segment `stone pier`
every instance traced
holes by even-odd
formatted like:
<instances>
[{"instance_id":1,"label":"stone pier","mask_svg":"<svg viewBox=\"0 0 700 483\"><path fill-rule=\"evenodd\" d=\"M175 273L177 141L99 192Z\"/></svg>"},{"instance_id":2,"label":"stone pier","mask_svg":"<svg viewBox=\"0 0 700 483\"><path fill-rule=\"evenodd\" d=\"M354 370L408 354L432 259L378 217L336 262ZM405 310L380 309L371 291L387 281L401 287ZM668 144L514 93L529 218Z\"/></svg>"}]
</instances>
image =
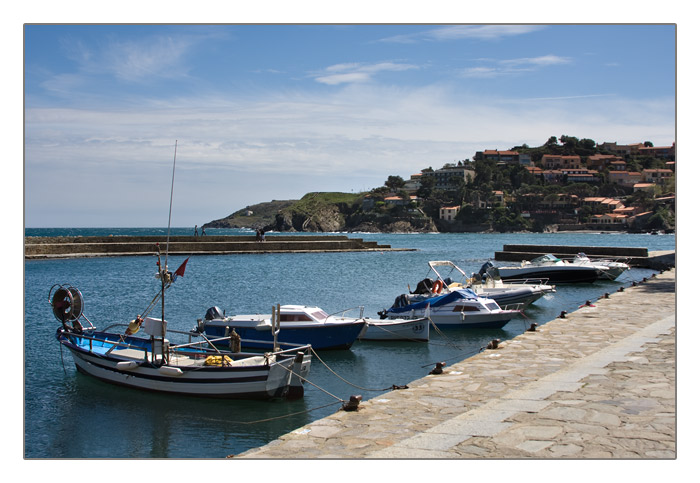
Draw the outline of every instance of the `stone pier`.
<instances>
[{"instance_id":1,"label":"stone pier","mask_svg":"<svg viewBox=\"0 0 700 483\"><path fill-rule=\"evenodd\" d=\"M382 459L672 459L676 458L676 292L675 270L671 270L601 299L506 342L444 369L441 375L428 375L409 384L408 389L389 392L361 402L359 411L347 412L343 410L299 428L264 446L231 456L236 458L299 459L321 458Z\"/></svg>"},{"instance_id":2,"label":"stone pier","mask_svg":"<svg viewBox=\"0 0 700 483\"><path fill-rule=\"evenodd\" d=\"M164 254L167 243L171 255L189 255L281 253L332 252L408 250L392 248L388 245L381 245L373 241L365 241L359 238L352 238L342 235L267 235L265 242L258 242L254 236L173 236L168 240L166 236L54 237L25 237L25 259L62 258L149 255L155 254L157 242Z\"/></svg>"}]
</instances>

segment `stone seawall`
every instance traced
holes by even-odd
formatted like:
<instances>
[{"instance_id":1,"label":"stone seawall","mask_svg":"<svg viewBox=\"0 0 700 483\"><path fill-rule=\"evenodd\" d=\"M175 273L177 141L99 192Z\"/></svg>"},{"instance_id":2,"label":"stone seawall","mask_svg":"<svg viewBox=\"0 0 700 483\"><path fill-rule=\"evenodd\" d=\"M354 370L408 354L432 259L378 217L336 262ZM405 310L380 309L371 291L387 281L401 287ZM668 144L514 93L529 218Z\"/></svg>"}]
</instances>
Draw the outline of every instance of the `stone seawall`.
<instances>
[{"instance_id":1,"label":"stone seawall","mask_svg":"<svg viewBox=\"0 0 700 483\"><path fill-rule=\"evenodd\" d=\"M136 237L126 236L104 237L25 237L25 259L58 258L113 256L153 255L156 251L156 243L160 246L161 252L165 251L167 243L170 254L186 255L195 254L232 254L322 252L377 251L406 250L392 248L388 245L380 245L375 242L340 235L318 236L298 236L268 235L265 242L256 241L255 236L178 236L170 237L169 244L166 236L150 236Z\"/></svg>"}]
</instances>

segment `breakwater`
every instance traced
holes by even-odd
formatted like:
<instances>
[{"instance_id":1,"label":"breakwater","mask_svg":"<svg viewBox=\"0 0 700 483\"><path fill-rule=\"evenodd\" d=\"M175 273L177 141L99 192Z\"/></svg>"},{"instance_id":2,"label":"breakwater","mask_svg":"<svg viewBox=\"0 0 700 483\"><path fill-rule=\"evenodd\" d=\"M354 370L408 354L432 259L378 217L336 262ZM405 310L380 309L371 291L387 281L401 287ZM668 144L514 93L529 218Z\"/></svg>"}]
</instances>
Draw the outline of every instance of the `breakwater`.
<instances>
[{"instance_id":1,"label":"breakwater","mask_svg":"<svg viewBox=\"0 0 700 483\"><path fill-rule=\"evenodd\" d=\"M497 261L516 261L531 260L541 255L551 254L563 259L572 258L577 254L583 252L592 259L601 258L615 259L627 263L631 266L658 269L667 269L675 266L675 251L650 251L646 248L640 247L581 246L540 245L520 244L505 244L502 251L496 251L493 258Z\"/></svg>"},{"instance_id":2,"label":"breakwater","mask_svg":"<svg viewBox=\"0 0 700 483\"><path fill-rule=\"evenodd\" d=\"M24 237L25 259L150 255L155 253L158 243L164 253L167 243L170 254L179 255L204 254L300 253L311 252L389 251L398 250L390 246L371 241L339 235L314 235L310 236L298 235L268 235L263 243L254 236L171 236L168 243L167 236L136 236Z\"/></svg>"},{"instance_id":3,"label":"breakwater","mask_svg":"<svg viewBox=\"0 0 700 483\"><path fill-rule=\"evenodd\" d=\"M455 364L445 367L442 373L428 375L409 384L407 389L391 391L360 403L359 410L338 412L292 431L267 445L233 456L243 458L353 458L358 459L421 458L488 459L516 458L671 459L676 458L676 340L675 269L603 297L572 312Z\"/></svg>"}]
</instances>

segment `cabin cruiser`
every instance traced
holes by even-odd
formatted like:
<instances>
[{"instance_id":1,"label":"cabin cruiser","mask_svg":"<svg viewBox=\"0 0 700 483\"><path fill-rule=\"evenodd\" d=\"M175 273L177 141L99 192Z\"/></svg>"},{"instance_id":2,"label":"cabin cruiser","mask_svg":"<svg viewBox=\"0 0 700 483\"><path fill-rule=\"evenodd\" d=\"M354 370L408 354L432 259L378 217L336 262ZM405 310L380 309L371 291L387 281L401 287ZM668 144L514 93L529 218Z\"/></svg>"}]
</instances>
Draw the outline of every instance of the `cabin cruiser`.
<instances>
[{"instance_id":1,"label":"cabin cruiser","mask_svg":"<svg viewBox=\"0 0 700 483\"><path fill-rule=\"evenodd\" d=\"M503 309L492 299L480 297L470 289L464 288L447 292L441 295L429 294L403 294L397 297L391 308L381 311L379 314L382 319L413 319L428 309L431 322L439 327L500 328L520 313L520 307Z\"/></svg>"},{"instance_id":2,"label":"cabin cruiser","mask_svg":"<svg viewBox=\"0 0 700 483\"><path fill-rule=\"evenodd\" d=\"M547 254L535 258L530 261L523 261L519 266L501 266L497 267L498 273L503 281L527 279L546 279L550 282L557 283L576 283L593 282L599 278L600 272L607 272L608 268L601 266L584 265L571 263L561 259L551 254Z\"/></svg>"},{"instance_id":3,"label":"cabin cruiser","mask_svg":"<svg viewBox=\"0 0 700 483\"><path fill-rule=\"evenodd\" d=\"M357 318L342 318L327 314L320 307L300 305L280 305L276 316L274 307L271 315L267 314L237 315L228 316L218 307L212 307L207 310L204 320L198 319L195 331L204 334L208 337L228 337L234 330L243 340L243 347L258 348L266 347L272 337L270 329L276 317L280 318L280 330L277 336L278 341L290 344L309 344L315 349L349 349L365 328L366 322L361 316Z\"/></svg>"}]
</instances>

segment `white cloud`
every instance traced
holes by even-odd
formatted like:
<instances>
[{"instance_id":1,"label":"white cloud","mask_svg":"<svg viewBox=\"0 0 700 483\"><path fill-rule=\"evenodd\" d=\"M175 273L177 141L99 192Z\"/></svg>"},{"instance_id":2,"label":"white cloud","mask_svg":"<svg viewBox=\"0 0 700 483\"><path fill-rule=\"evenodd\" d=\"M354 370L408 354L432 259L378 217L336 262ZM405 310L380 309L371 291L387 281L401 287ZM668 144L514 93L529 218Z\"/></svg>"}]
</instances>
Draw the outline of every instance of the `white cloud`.
<instances>
[{"instance_id":1,"label":"white cloud","mask_svg":"<svg viewBox=\"0 0 700 483\"><path fill-rule=\"evenodd\" d=\"M674 99L628 101L614 97L553 99L546 101L475 97L443 87L406 88L382 87L371 84L350 84L325 95L286 92L255 99L197 98L109 110L26 108L26 218L28 227L51 223L76 226L90 223L69 212L61 222L62 211L51 208L58 188L69 205L90 206L95 213L125 218L124 225L156 225L162 220L163 202L167 199L174 141L178 139L178 173L180 213L187 217L180 224L191 225L227 215L253 202L297 198L310 191L349 190L380 186L390 174L407 177L423 168L472 157L477 150L511 147L523 143L536 147L551 136L564 134L620 143L650 140L658 145L672 143L674 134Z\"/></svg>"},{"instance_id":2,"label":"white cloud","mask_svg":"<svg viewBox=\"0 0 700 483\"><path fill-rule=\"evenodd\" d=\"M452 41L466 39L489 40L496 40L507 37L526 34L543 29L546 26L538 25L456 25L454 26L445 26L427 30L412 34L394 36L382 39L383 42L407 43L414 43L424 41Z\"/></svg>"},{"instance_id":3,"label":"white cloud","mask_svg":"<svg viewBox=\"0 0 700 483\"><path fill-rule=\"evenodd\" d=\"M512 65L521 65L537 67L565 64L571 63L571 59L569 58L553 55L543 55L545 56L522 58L508 59L500 61L500 64L509 66Z\"/></svg>"},{"instance_id":4,"label":"white cloud","mask_svg":"<svg viewBox=\"0 0 700 483\"><path fill-rule=\"evenodd\" d=\"M81 75L101 76L106 74L122 81L131 82L151 81L155 78L169 78L187 75L188 69L185 59L199 43L207 39L208 35L154 35L134 40L114 40L93 44L89 47L80 41L64 38L61 43L62 50L77 66Z\"/></svg>"},{"instance_id":5,"label":"white cloud","mask_svg":"<svg viewBox=\"0 0 700 483\"><path fill-rule=\"evenodd\" d=\"M510 75L533 71L551 66L569 64L573 62L571 58L553 55L545 55L543 56L496 60L492 59L478 59L480 62L490 64L486 66L469 67L461 70L461 77L476 78L494 77L506 75Z\"/></svg>"},{"instance_id":6,"label":"white cloud","mask_svg":"<svg viewBox=\"0 0 700 483\"><path fill-rule=\"evenodd\" d=\"M367 82L376 74L385 71L391 71L396 72L420 68L415 65L390 62L381 62L372 64L350 63L336 64L328 67L320 74L315 75L315 81L322 83L332 85L347 83Z\"/></svg>"}]
</instances>

